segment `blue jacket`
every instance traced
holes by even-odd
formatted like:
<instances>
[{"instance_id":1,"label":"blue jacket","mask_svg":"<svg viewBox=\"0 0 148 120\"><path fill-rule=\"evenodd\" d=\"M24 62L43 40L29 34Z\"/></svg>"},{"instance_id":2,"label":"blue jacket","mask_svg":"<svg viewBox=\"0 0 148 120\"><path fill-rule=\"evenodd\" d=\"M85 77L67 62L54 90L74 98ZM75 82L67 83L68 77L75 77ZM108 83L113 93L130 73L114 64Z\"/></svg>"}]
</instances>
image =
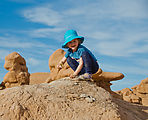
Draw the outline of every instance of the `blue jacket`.
<instances>
[{"instance_id":1,"label":"blue jacket","mask_svg":"<svg viewBox=\"0 0 148 120\"><path fill-rule=\"evenodd\" d=\"M67 58L69 56L72 58L76 59L76 60L81 58L79 57L81 57L83 52L86 51L90 54L95 61L97 61L97 60L90 50L85 47L86 46L80 45L79 44L77 51L73 52L72 51L70 48L66 51L65 57Z\"/></svg>"}]
</instances>

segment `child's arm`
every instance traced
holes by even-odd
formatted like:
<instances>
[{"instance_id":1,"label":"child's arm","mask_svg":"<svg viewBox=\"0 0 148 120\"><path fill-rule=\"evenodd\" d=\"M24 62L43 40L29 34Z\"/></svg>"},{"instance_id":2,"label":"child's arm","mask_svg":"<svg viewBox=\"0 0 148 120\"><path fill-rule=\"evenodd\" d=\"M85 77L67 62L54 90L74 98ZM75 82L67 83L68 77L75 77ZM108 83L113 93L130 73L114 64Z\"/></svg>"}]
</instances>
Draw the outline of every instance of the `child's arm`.
<instances>
[{"instance_id":1,"label":"child's arm","mask_svg":"<svg viewBox=\"0 0 148 120\"><path fill-rule=\"evenodd\" d=\"M79 61L79 64L77 68L74 72L70 77L73 78L77 76L83 67L83 61L82 56Z\"/></svg>"},{"instance_id":2,"label":"child's arm","mask_svg":"<svg viewBox=\"0 0 148 120\"><path fill-rule=\"evenodd\" d=\"M66 62L67 58L64 56L60 61L58 65L57 66L58 69L62 69L63 64Z\"/></svg>"}]
</instances>

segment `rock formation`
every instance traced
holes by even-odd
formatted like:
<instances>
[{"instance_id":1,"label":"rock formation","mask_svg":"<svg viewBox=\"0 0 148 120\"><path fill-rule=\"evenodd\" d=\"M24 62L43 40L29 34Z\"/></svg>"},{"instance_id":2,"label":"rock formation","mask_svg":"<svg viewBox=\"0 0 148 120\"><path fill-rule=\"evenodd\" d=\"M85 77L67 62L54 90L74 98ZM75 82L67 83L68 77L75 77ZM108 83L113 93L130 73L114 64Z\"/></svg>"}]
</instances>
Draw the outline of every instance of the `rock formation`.
<instances>
[{"instance_id":1,"label":"rock formation","mask_svg":"<svg viewBox=\"0 0 148 120\"><path fill-rule=\"evenodd\" d=\"M50 75L50 73L48 72L37 72L39 73L34 73L30 74L30 84L29 82L30 85L35 84L45 83L45 82Z\"/></svg>"},{"instance_id":2,"label":"rock formation","mask_svg":"<svg viewBox=\"0 0 148 120\"><path fill-rule=\"evenodd\" d=\"M141 106L135 105L116 98L113 98L109 92L95 84L94 82L86 81L82 81L75 79L64 78L64 79L57 80L50 83L45 83L33 85L27 85L16 87L9 89L5 89L0 91L0 120L144 120L148 119L148 114L143 110L148 108Z\"/></svg>"},{"instance_id":3,"label":"rock formation","mask_svg":"<svg viewBox=\"0 0 148 120\"><path fill-rule=\"evenodd\" d=\"M57 66L59 62L63 57L65 53L65 51L61 49L56 50L50 57L49 60L49 67L51 75L50 76L47 80L47 82L48 82L58 79L65 77L71 76L69 75L73 73L73 71L69 66L66 61L65 64L64 64L62 69L59 71L58 72Z\"/></svg>"},{"instance_id":4,"label":"rock formation","mask_svg":"<svg viewBox=\"0 0 148 120\"><path fill-rule=\"evenodd\" d=\"M125 88L120 91L117 91L117 93L121 95L123 98L125 100L129 102L140 104L148 106L148 78L147 78L143 80L142 80L140 84L135 86L130 89L129 88Z\"/></svg>"},{"instance_id":5,"label":"rock formation","mask_svg":"<svg viewBox=\"0 0 148 120\"><path fill-rule=\"evenodd\" d=\"M4 77L3 84L6 88L15 87L13 86L27 85L29 84L29 80L30 74L28 72L28 68L26 67L26 63L24 58L16 52L14 52L5 57L5 61L4 68L8 70L9 71Z\"/></svg>"},{"instance_id":6,"label":"rock formation","mask_svg":"<svg viewBox=\"0 0 148 120\"><path fill-rule=\"evenodd\" d=\"M62 67L62 69L58 71L57 66L57 65L59 62L63 57L65 55L65 51L61 49L56 50L50 57L49 60L50 75L46 81L48 83L55 80L66 77L71 76L69 75L73 73L73 71L65 61L65 63ZM92 77L94 81L95 82L100 86L105 89L111 93L115 94L111 91L110 86L111 85L110 81L113 81L122 79L125 76L121 73L109 72L105 72L101 70L103 69L99 69L97 73L92 76L94 77Z\"/></svg>"}]
</instances>

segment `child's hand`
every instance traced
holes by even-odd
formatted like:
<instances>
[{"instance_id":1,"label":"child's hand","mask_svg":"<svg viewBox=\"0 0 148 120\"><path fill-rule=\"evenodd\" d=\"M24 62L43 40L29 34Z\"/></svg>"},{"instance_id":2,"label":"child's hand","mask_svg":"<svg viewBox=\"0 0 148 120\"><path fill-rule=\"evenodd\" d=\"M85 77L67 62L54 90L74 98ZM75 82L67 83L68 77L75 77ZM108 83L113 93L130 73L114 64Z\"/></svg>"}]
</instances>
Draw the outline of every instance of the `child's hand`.
<instances>
[{"instance_id":1,"label":"child's hand","mask_svg":"<svg viewBox=\"0 0 148 120\"><path fill-rule=\"evenodd\" d=\"M75 74L72 74L71 73L70 78L74 78L78 75Z\"/></svg>"},{"instance_id":2,"label":"child's hand","mask_svg":"<svg viewBox=\"0 0 148 120\"><path fill-rule=\"evenodd\" d=\"M57 69L60 69L58 70L62 69L62 65L60 64L58 64L57 67Z\"/></svg>"}]
</instances>

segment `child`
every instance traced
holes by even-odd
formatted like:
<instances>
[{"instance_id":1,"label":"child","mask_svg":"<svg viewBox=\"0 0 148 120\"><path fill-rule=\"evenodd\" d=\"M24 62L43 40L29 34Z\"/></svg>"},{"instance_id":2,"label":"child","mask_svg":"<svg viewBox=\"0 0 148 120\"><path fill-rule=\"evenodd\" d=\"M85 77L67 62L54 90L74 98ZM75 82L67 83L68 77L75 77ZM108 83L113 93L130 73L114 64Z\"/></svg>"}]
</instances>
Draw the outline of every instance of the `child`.
<instances>
[{"instance_id":1,"label":"child","mask_svg":"<svg viewBox=\"0 0 148 120\"><path fill-rule=\"evenodd\" d=\"M97 60L93 54L87 48L80 44L82 44L84 40L84 37L80 36L78 36L76 31L74 30L68 30L65 34L64 36L65 42L62 46L62 48L66 48L68 49L65 55L61 60L57 66L58 69L61 69L63 64L67 61L67 62L69 65L74 71L75 72L71 75L70 76L71 78L75 78L76 76L81 75L81 78L85 79L89 79L93 76L91 75L95 73L98 71L99 67Z\"/></svg>"}]
</instances>

